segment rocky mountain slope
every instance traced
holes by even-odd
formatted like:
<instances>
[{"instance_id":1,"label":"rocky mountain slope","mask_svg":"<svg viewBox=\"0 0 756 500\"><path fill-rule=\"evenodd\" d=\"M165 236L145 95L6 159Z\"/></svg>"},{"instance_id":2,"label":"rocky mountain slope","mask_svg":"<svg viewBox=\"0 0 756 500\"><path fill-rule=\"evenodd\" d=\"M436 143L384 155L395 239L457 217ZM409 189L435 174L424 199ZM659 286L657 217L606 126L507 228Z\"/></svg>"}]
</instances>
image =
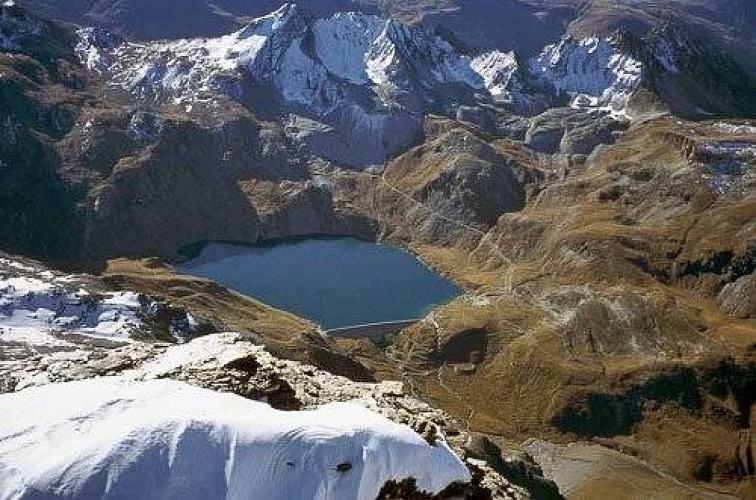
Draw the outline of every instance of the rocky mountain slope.
<instances>
[{"instance_id":1,"label":"rocky mountain slope","mask_svg":"<svg viewBox=\"0 0 756 500\"><path fill-rule=\"evenodd\" d=\"M503 122L511 113L528 116L565 105L584 112L603 112L616 119L631 117L630 101L643 87L656 93L679 114L694 116L724 113L752 115L754 110L742 102L754 82L722 51L704 48L704 44L682 30L656 31L646 41L620 32L606 38L590 37L579 39L568 36L542 49L540 54L523 62L515 53L485 52L473 57L465 55L437 34L376 16L339 13L327 18L311 18L299 7L288 3L274 13L256 20L240 31L224 37L152 44L114 43L113 38L97 30L83 30L77 51L91 69L103 71L109 86L125 90L141 100L191 113L207 114L220 94L259 113L260 94L273 94L265 110L283 120L288 137L309 153L348 166L378 165L422 138L422 115L432 112L474 121ZM695 79L688 93L671 90ZM710 93L711 103L701 102ZM693 100L707 108L692 106Z\"/></svg>"},{"instance_id":2,"label":"rocky mountain slope","mask_svg":"<svg viewBox=\"0 0 756 500\"><path fill-rule=\"evenodd\" d=\"M0 185L0 248L56 264L102 272L104 281L53 273L5 256L2 321L3 356L12 361L2 387L13 388L123 372L132 361L113 369L98 367L113 351L161 356L164 348L123 339L135 331L168 342L203 334L236 330L280 359L291 359L365 382L402 377L415 394L452 413L456 428L484 432L469 449L532 490L532 465L513 466L490 447L527 449L574 496L627 491L627 466L639 497L658 486L671 495L746 495L753 490L754 299L756 124L756 86L747 63L750 6L741 2L678 2L671 11L653 2L598 2L579 10L572 2L501 2L544 29L527 38L527 47L476 46L450 19L484 24L485 2L385 2L373 13L319 12L291 5L223 30L194 33L186 40L133 41L99 28L72 29L40 19L6 1L0 20ZM346 234L406 247L465 287L467 293L400 334L384 353L368 342L323 339L313 325L200 280L182 277L156 259L105 259L126 256L177 258L182 247L206 240L257 241L315 233ZM169 311L154 323L149 313L153 302ZM200 386L217 388L218 378L202 375ZM198 383L183 368L170 377ZM232 383L246 387L245 376L233 373ZM118 333L118 338L92 337L101 331ZM50 342L36 346L23 332ZM511 36L533 25L515 23Z\"/></svg>"},{"instance_id":3,"label":"rocky mountain slope","mask_svg":"<svg viewBox=\"0 0 756 500\"><path fill-rule=\"evenodd\" d=\"M413 29L384 18L354 14L339 14L323 19L309 19L299 7L287 4L276 12L257 20L239 32L221 38L149 45L127 44L111 47L110 37L102 44L96 31L83 32L79 50L84 60L92 63L93 69L109 68L105 76L109 84L144 99L191 113L204 113L221 95L259 111L250 101L272 91L271 101L280 103L267 111L277 116L288 116L284 124L290 138L309 153L346 165L365 166L381 164L386 158L422 138L421 115L430 111L451 114L460 102L476 103L475 91L493 94L517 108L545 107L548 96L522 96L523 80L534 79L531 75L519 76L520 70L514 57L501 54L486 54L480 59L472 59L458 53L443 39L423 30ZM559 94L582 91L562 81L554 91ZM607 82L597 82L586 92L599 93L614 80L609 76Z\"/></svg>"},{"instance_id":4,"label":"rocky mountain slope","mask_svg":"<svg viewBox=\"0 0 756 500\"><path fill-rule=\"evenodd\" d=\"M368 179L353 201L379 216L384 237L414 250L433 265L466 283L476 291L442 308L399 336L390 352L407 377L473 427L509 439L525 434L558 440L589 438L632 454L669 474L737 489L751 476L754 363L752 349L754 336L752 275L754 249L753 124L714 122L694 124L667 117L631 128L616 144L593 156L585 166L540 166L521 145L505 141L491 144L476 131L445 122L428 125L439 132L438 138L390 163L382 177ZM512 208L492 222L456 204L447 195L427 196L454 164L483 169L494 154L500 155L495 168L519 171L516 183L525 194L524 208L516 208L522 198L499 192ZM458 176L443 188L467 199L486 200L486 191Z\"/></svg>"},{"instance_id":5,"label":"rocky mountain slope","mask_svg":"<svg viewBox=\"0 0 756 500\"><path fill-rule=\"evenodd\" d=\"M3 101L8 112L2 146L11 168L3 171L9 192L3 219L6 249L64 259L131 254L174 256L182 245L210 239L253 241L297 233L355 233L372 238L374 224L345 210L332 210L335 200L322 173L333 169L375 167L426 139L423 118L433 113L474 123L497 137L522 141L535 151L582 156L609 142L633 120L670 108L684 115L752 114L748 93L754 82L724 53L695 44L678 31L659 33L643 41L620 33L608 38L565 38L530 59L498 51L469 56L436 34L377 16L341 13L318 19L289 4L237 32L217 38L143 44L125 42L103 30L85 29L76 34L29 16L18 7L2 7L8 42L4 58ZM690 48L698 56L684 59Z\"/></svg>"},{"instance_id":6,"label":"rocky mountain slope","mask_svg":"<svg viewBox=\"0 0 756 500\"><path fill-rule=\"evenodd\" d=\"M131 336L114 340L86 342L70 333L49 334L45 343L40 330L37 342L8 335L4 324L1 337L3 408L25 418L8 418L0 429L3 436L0 494L11 496L37 492L79 495L115 495L122 491L153 491L157 487L172 491L201 491L203 496L265 490L273 496L290 496L289 491L317 499L323 488L336 498L374 498L380 491L389 496L394 491L439 493L438 499L456 497L461 494L500 498L528 498L537 491L558 498L554 484L542 478L536 465L512 455L504 465L501 450L481 454L475 444L479 438L464 430L448 415L407 394L400 382L360 383L296 361L282 360L269 353L276 346L264 334L210 334L185 343L186 335L169 337L172 342L143 342ZM38 431L61 437L60 453L50 460L30 462L40 441ZM231 454L243 476L217 475L217 463L207 456ZM35 271L51 280L53 274L34 263L7 259L7 274ZM96 471L117 463L119 472L104 484L98 481ZM40 397L61 402L42 413L30 409ZM214 408L213 414L194 415L194 410L202 400ZM132 450L129 461L112 452L126 446ZM202 455L202 465L194 464L191 478L181 472ZM102 338L99 333L82 333L93 341ZM94 277L71 276L68 283ZM333 425L335 415L345 416L337 427ZM250 474L249 464L253 463L260 475ZM312 491L303 489L303 481L311 481ZM162 468L167 472L156 478L154 471ZM354 436L362 436L367 440L361 446ZM71 439L78 441L76 446L62 444ZM193 315L202 316L202 310L192 308ZM78 434L86 421L86 436ZM40 292L27 294L41 299Z\"/></svg>"}]
</instances>

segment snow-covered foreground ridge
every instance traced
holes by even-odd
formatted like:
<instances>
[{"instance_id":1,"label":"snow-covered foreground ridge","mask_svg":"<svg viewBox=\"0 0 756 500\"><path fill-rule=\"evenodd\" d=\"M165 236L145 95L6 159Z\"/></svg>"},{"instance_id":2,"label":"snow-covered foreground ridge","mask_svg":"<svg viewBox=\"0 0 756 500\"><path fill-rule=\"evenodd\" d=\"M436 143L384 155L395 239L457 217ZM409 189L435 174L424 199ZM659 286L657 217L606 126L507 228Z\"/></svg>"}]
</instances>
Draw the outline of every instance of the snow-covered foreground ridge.
<instances>
[{"instance_id":1,"label":"snow-covered foreground ridge","mask_svg":"<svg viewBox=\"0 0 756 500\"><path fill-rule=\"evenodd\" d=\"M295 4L287 4L271 14L255 20L242 30L222 37L147 43L119 43L99 29L80 30L79 56L84 63L107 74L110 81L141 97L173 100L176 104L191 105L208 99L208 93L219 92L241 100L245 92L245 78L275 88L286 103L323 116L347 106L370 107L374 105L415 109L422 103L446 102L450 86L471 100L478 93L519 106L532 107L535 100L546 101L566 94L576 106L607 108L618 113L626 104L627 98L640 84L640 62L620 50L613 39L566 40L545 48L541 56L522 64L514 54L495 51L474 56L462 54L440 36L420 28L406 26L388 18L354 13L338 13L327 19L310 19ZM366 91L367 98L355 97L355 87Z\"/></svg>"},{"instance_id":2,"label":"snow-covered foreground ridge","mask_svg":"<svg viewBox=\"0 0 756 500\"><path fill-rule=\"evenodd\" d=\"M138 479L157 493L126 498L194 498L177 493L173 496L162 492L188 485L181 474L192 466L202 498L325 498L374 498L375 489L388 479L415 478L419 488L434 491L473 477L472 483L460 487L465 491L487 491L495 498L529 498L527 491L511 482L465 449L471 435L444 412L404 392L401 382L356 382L296 361L280 359L235 332L203 336L182 345L134 342L119 346L80 345L76 351L62 350L15 359L0 365L0 392L11 391L12 395L0 396L0 465L0 499L14 498L35 488L54 492L68 484L64 497L102 498L102 489L117 482L121 488ZM92 474L104 482L87 483ZM100 488L91 494L85 487ZM125 498L112 493L106 498Z\"/></svg>"},{"instance_id":3,"label":"snow-covered foreground ridge","mask_svg":"<svg viewBox=\"0 0 756 500\"><path fill-rule=\"evenodd\" d=\"M74 498L150 498L213 499L230 498L301 499L373 499L389 479L415 478L420 489L436 493L455 481L468 482L470 473L442 440L431 446L411 429L394 423L360 406L337 402L312 411L282 412L261 403L168 380L138 381L111 378L44 386L0 397L4 417L0 423L0 498L19 498L37 494Z\"/></svg>"}]
</instances>

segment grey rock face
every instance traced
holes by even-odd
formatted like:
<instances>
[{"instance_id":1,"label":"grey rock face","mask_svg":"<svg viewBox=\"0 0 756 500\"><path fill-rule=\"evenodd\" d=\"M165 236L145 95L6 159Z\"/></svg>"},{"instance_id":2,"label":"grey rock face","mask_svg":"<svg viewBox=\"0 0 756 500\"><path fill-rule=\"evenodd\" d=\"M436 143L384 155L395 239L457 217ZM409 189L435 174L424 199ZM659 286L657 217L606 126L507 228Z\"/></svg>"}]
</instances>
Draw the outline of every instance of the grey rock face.
<instances>
[{"instance_id":1,"label":"grey rock face","mask_svg":"<svg viewBox=\"0 0 756 500\"><path fill-rule=\"evenodd\" d=\"M409 147L422 137L422 122L421 117L406 113L368 114L360 107L352 106L329 114L320 121L294 115L290 118L286 126L287 135L293 140L301 153L327 159L343 165L358 167L380 166L387 161L389 157Z\"/></svg>"},{"instance_id":2,"label":"grey rock face","mask_svg":"<svg viewBox=\"0 0 756 500\"><path fill-rule=\"evenodd\" d=\"M722 310L726 313L730 315L745 319L756 317L756 274L752 274L742 277L735 282L727 284L722 290L717 297L717 302Z\"/></svg>"},{"instance_id":3,"label":"grey rock face","mask_svg":"<svg viewBox=\"0 0 756 500\"><path fill-rule=\"evenodd\" d=\"M598 146L602 144L611 144L615 139L614 133L626 128L627 124L616 120L606 114L594 111L577 110L566 108L556 108L547 111L533 118L526 133L524 144L537 151L549 154L561 153L566 154L589 154Z\"/></svg>"},{"instance_id":4,"label":"grey rock face","mask_svg":"<svg viewBox=\"0 0 756 500\"><path fill-rule=\"evenodd\" d=\"M441 212L484 228L493 224L501 214L521 209L525 202L525 192L512 167L503 161L488 164L477 159L464 157L453 160L451 168L443 172L439 177L427 184L418 195L419 199Z\"/></svg>"},{"instance_id":5,"label":"grey rock face","mask_svg":"<svg viewBox=\"0 0 756 500\"><path fill-rule=\"evenodd\" d=\"M329 180L318 175L312 180L301 182L283 181L276 189L279 193L271 209L260 213L260 240L266 240L317 234L330 234L339 235L348 234L369 239L374 238L376 229L373 222L362 216L341 208Z\"/></svg>"}]
</instances>

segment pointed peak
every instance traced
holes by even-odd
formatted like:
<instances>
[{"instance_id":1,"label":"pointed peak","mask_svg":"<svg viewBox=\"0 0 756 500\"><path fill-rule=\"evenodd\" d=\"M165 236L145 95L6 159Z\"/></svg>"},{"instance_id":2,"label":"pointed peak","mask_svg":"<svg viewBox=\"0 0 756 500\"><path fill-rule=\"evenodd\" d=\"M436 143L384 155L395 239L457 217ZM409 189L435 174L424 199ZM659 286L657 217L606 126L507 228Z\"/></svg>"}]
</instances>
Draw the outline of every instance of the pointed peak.
<instances>
[{"instance_id":1,"label":"pointed peak","mask_svg":"<svg viewBox=\"0 0 756 500\"><path fill-rule=\"evenodd\" d=\"M301 9L296 3L286 3L279 8L271 13L253 20L245 27L238 32L238 38L244 38L255 35L260 35L267 36L279 30L294 21L303 21L304 17Z\"/></svg>"},{"instance_id":2,"label":"pointed peak","mask_svg":"<svg viewBox=\"0 0 756 500\"><path fill-rule=\"evenodd\" d=\"M302 12L300 7L295 3L284 3L281 7L274 11L266 17L274 18L282 22L285 22L292 17L296 16L301 15Z\"/></svg>"}]
</instances>

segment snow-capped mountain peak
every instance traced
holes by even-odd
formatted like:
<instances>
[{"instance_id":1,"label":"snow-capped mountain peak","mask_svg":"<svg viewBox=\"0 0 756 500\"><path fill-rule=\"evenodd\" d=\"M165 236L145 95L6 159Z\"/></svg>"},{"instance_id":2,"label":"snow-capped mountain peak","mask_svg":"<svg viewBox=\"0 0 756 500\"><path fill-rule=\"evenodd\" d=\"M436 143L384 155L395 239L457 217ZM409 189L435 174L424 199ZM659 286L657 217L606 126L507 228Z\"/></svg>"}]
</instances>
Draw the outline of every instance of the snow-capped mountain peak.
<instances>
[{"instance_id":1,"label":"snow-capped mountain peak","mask_svg":"<svg viewBox=\"0 0 756 500\"><path fill-rule=\"evenodd\" d=\"M90 30L81 30L80 58L92 68L101 60L114 60L109 72L110 81L138 95L161 99L166 97L197 101L202 91L219 90L236 98L239 85L228 87L229 80L240 82L245 79L273 85L281 91L285 100L297 104L317 102L316 95L327 97L311 110L321 115L331 112L350 86L366 87L367 92L381 86L389 86L418 95L428 91L436 84L468 86L477 90L485 89L484 79L473 68L471 59L458 53L445 41L429 32L380 17L354 13L338 13L329 18L307 19L294 4L287 4L272 14L255 20L237 32L217 38L170 41L145 44L126 43L114 48L108 44L99 44ZM380 105L388 105L385 95L378 92Z\"/></svg>"},{"instance_id":2,"label":"snow-capped mountain peak","mask_svg":"<svg viewBox=\"0 0 756 500\"><path fill-rule=\"evenodd\" d=\"M269 36L281 29L294 19L299 19L302 15L301 11L296 4L286 3L276 10L265 16L255 19L244 28L237 33L239 38L245 38L251 36Z\"/></svg>"},{"instance_id":3,"label":"snow-capped mountain peak","mask_svg":"<svg viewBox=\"0 0 756 500\"><path fill-rule=\"evenodd\" d=\"M389 21L379 17L352 13L338 13L329 19L318 19L313 25L312 30L317 57L331 74L361 86L368 83L372 80L367 74L368 55L377 38L383 34Z\"/></svg>"},{"instance_id":4,"label":"snow-capped mountain peak","mask_svg":"<svg viewBox=\"0 0 756 500\"><path fill-rule=\"evenodd\" d=\"M566 36L558 43L546 46L541 54L529 62L530 69L536 77L552 86L558 95L570 96L570 104L574 107L597 107L619 115L623 114L629 98L640 86L642 75L642 63L631 55L619 49L616 39L592 37L577 40Z\"/></svg>"},{"instance_id":5,"label":"snow-capped mountain peak","mask_svg":"<svg viewBox=\"0 0 756 500\"><path fill-rule=\"evenodd\" d=\"M433 101L439 86L455 86L462 92L487 94L493 98L509 97L523 85L516 73L526 71L536 79L551 86L556 95L570 95L574 105L621 109L640 82L641 62L620 50L612 39L589 38L578 40L567 38L546 48L523 68L514 54L494 51L473 58L460 54L447 42L431 32L377 16L354 13L338 13L328 18L308 19L295 4L286 4L275 12L255 20L237 32L217 38L157 42L146 44L126 43L114 48L108 44L98 45L90 30L82 30L79 54L88 65L95 67L100 60L113 60L109 80L138 95L184 102L205 99L207 91L215 91L240 99L244 80L267 84L279 90L285 101L322 117L339 108L356 104L344 96L354 95L356 86L380 108L408 107L413 109Z\"/></svg>"},{"instance_id":6,"label":"snow-capped mountain peak","mask_svg":"<svg viewBox=\"0 0 756 500\"><path fill-rule=\"evenodd\" d=\"M109 85L123 88L138 98L193 112L210 106L211 111L219 98L245 103L252 93L274 92L268 100L284 116L304 117L317 125L298 130L292 139L308 141L307 149L316 154L334 150L334 144L349 151L347 163L357 166L379 165L390 155L407 146L422 132L421 116L428 112L455 116L458 106L495 103L524 116L539 112L567 97L572 107L603 110L617 117L623 116L630 97L640 84L642 64L611 39L591 38L576 40L568 38L545 48L541 55L523 64L515 54L495 51L472 57L461 53L436 33L384 17L348 12L321 18L307 17L295 4L286 4L275 12L254 20L238 32L219 37L145 43L122 43L114 47L110 38L82 29L77 52L84 63L102 71Z\"/></svg>"},{"instance_id":7,"label":"snow-capped mountain peak","mask_svg":"<svg viewBox=\"0 0 756 500\"><path fill-rule=\"evenodd\" d=\"M497 50L482 54L472 60L471 67L483 80L485 87L495 96L504 94L508 91L511 80L518 69L518 64L516 56L513 52L502 52Z\"/></svg>"}]
</instances>

